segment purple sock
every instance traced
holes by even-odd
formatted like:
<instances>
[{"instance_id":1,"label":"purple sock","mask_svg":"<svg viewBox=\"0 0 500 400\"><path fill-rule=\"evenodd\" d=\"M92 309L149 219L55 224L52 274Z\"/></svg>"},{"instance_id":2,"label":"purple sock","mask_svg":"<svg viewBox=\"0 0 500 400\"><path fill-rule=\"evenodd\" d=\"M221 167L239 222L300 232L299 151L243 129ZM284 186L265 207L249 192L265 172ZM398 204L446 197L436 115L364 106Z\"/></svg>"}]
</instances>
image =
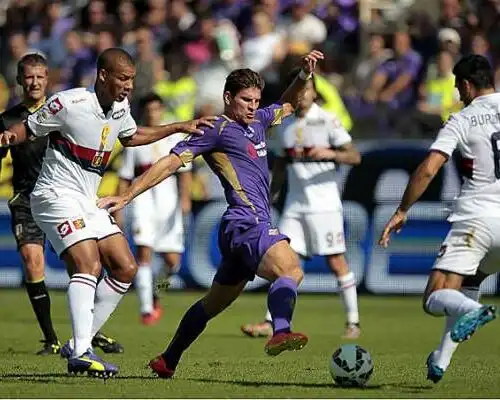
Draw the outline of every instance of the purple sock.
<instances>
[{"instance_id":1,"label":"purple sock","mask_svg":"<svg viewBox=\"0 0 500 400\"><path fill-rule=\"evenodd\" d=\"M293 279L286 277L281 277L276 280L269 289L268 298L268 308L271 314L274 334L291 331L290 325L295 305L297 293L297 284Z\"/></svg>"},{"instance_id":2,"label":"purple sock","mask_svg":"<svg viewBox=\"0 0 500 400\"><path fill-rule=\"evenodd\" d=\"M200 300L198 301L185 313L178 327L176 332L167 349L162 355L169 369L175 370L180 359L183 353L197 338L204 330L209 319Z\"/></svg>"}]
</instances>

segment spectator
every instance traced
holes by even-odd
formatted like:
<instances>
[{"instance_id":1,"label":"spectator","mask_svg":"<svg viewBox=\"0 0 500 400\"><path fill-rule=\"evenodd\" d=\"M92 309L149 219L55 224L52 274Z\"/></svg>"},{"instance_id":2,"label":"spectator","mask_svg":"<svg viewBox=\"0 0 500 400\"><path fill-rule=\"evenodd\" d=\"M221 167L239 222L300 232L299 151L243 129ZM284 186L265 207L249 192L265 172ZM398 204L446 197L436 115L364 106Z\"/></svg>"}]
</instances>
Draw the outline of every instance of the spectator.
<instances>
[{"instance_id":1,"label":"spectator","mask_svg":"<svg viewBox=\"0 0 500 400\"><path fill-rule=\"evenodd\" d=\"M265 75L269 73L273 65L282 61L286 55L285 48L282 37L274 29L273 22L270 16L261 9L257 8L253 13L252 18L252 25L255 36L247 39L242 43L243 66L254 70Z\"/></svg>"},{"instance_id":2,"label":"spectator","mask_svg":"<svg viewBox=\"0 0 500 400\"><path fill-rule=\"evenodd\" d=\"M305 42L313 46L320 44L326 39L327 31L324 23L316 16L310 13L311 7L311 0L292 0L291 13L291 20L285 29L287 37L290 43L299 42Z\"/></svg>"},{"instance_id":3,"label":"spectator","mask_svg":"<svg viewBox=\"0 0 500 400\"><path fill-rule=\"evenodd\" d=\"M426 81L422 86L420 90L421 94L421 99L417 105L417 109L406 115L402 115L398 120L397 129L403 137L426 137L433 138L444 122L448 119L450 114L459 110L461 106L455 88L455 81L453 73L453 69L454 63L452 54L446 51L441 51L437 59L437 77Z\"/></svg>"},{"instance_id":4,"label":"spectator","mask_svg":"<svg viewBox=\"0 0 500 400\"><path fill-rule=\"evenodd\" d=\"M50 68L60 68L63 63L66 56L65 47L60 45L64 38L66 32L72 29L74 25L74 19L62 16L62 7L61 0L46 0L42 10L41 22L33 27L28 38L29 43L35 48L47 55Z\"/></svg>"},{"instance_id":5,"label":"spectator","mask_svg":"<svg viewBox=\"0 0 500 400\"><path fill-rule=\"evenodd\" d=\"M411 48L409 34L404 31L397 31L394 37L394 49L395 57L382 64L374 75L370 86L365 93L365 100L371 103L378 102L387 105L392 109L402 110L407 109L413 105L416 99L415 90L422 64L420 55Z\"/></svg>"},{"instance_id":6,"label":"spectator","mask_svg":"<svg viewBox=\"0 0 500 400\"><path fill-rule=\"evenodd\" d=\"M59 85L54 88L56 90L64 90L80 86L83 77L88 74L93 70L94 56L91 51L91 50L84 46L82 40L80 31L73 30L68 32L65 37L66 57L61 69L61 72Z\"/></svg>"},{"instance_id":7,"label":"spectator","mask_svg":"<svg viewBox=\"0 0 500 400\"><path fill-rule=\"evenodd\" d=\"M120 2L118 9L118 17L120 28L120 33L122 44L126 49L130 51L135 44L135 31L137 28L137 11L133 1L129 0L125 0Z\"/></svg>"},{"instance_id":8,"label":"spectator","mask_svg":"<svg viewBox=\"0 0 500 400\"><path fill-rule=\"evenodd\" d=\"M154 39L151 30L147 27L141 27L135 32L136 40L136 74L132 96L132 110L137 114L138 111L137 107L138 105L137 101L145 96L152 91L153 87L158 80L162 79L164 69L163 60L156 52L154 46Z\"/></svg>"},{"instance_id":9,"label":"spectator","mask_svg":"<svg viewBox=\"0 0 500 400\"><path fill-rule=\"evenodd\" d=\"M166 56L165 61L166 73L163 78L157 81L153 89L155 93L159 95L166 106L163 120L170 122L193 119L195 114L195 105L197 93L197 87L196 82L193 77L193 71L185 54L181 52L175 53L171 52Z\"/></svg>"},{"instance_id":10,"label":"spectator","mask_svg":"<svg viewBox=\"0 0 500 400\"><path fill-rule=\"evenodd\" d=\"M461 44L461 39L457 31L451 28L443 28L438 32L439 48L439 52L445 51L449 53L452 57L454 63L458 61L461 56L460 50ZM426 79L429 80L436 79L438 76L437 57L433 57L429 62L427 68Z\"/></svg>"}]
</instances>

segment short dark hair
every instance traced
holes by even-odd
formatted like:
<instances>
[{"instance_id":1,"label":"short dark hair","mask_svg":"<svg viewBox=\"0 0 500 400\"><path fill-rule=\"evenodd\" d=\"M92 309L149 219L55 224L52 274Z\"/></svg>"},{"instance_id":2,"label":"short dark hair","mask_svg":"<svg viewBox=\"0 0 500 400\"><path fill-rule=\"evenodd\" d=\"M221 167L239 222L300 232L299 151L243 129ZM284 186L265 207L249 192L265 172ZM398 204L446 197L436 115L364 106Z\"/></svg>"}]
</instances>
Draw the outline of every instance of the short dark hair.
<instances>
[{"instance_id":1,"label":"short dark hair","mask_svg":"<svg viewBox=\"0 0 500 400\"><path fill-rule=\"evenodd\" d=\"M39 53L29 53L25 55L24 55L18 63L17 66L17 72L18 76L20 76L24 74L24 72L25 66L29 65L32 66L36 66L40 65L46 67L48 67L47 59L41 54Z\"/></svg>"},{"instance_id":2,"label":"short dark hair","mask_svg":"<svg viewBox=\"0 0 500 400\"><path fill-rule=\"evenodd\" d=\"M294 81L298 76L300 74L301 68L302 67L294 67L289 73L286 78L284 84L285 82L285 86L284 89L288 88ZM313 75L312 81L313 87L316 92L317 92L316 87L314 76Z\"/></svg>"},{"instance_id":3,"label":"short dark hair","mask_svg":"<svg viewBox=\"0 0 500 400\"><path fill-rule=\"evenodd\" d=\"M110 48L104 51L98 56L97 63L97 71L104 69L108 71L112 71L118 62L123 61L129 65L134 66L136 65L131 55L126 51L120 48L114 47L115 48Z\"/></svg>"},{"instance_id":4,"label":"short dark hair","mask_svg":"<svg viewBox=\"0 0 500 400\"><path fill-rule=\"evenodd\" d=\"M473 84L478 89L483 89L495 87L493 70L488 59L482 55L471 54L461 58L456 64L453 70L453 74L455 75L457 82L460 81L466 80Z\"/></svg>"},{"instance_id":5,"label":"short dark hair","mask_svg":"<svg viewBox=\"0 0 500 400\"><path fill-rule=\"evenodd\" d=\"M139 103L139 109L142 110L146 107L149 103L158 102L163 105L163 100L158 94L151 92L140 98Z\"/></svg>"},{"instance_id":6,"label":"short dark hair","mask_svg":"<svg viewBox=\"0 0 500 400\"><path fill-rule=\"evenodd\" d=\"M265 85L264 81L260 74L250 69L247 68L243 69L237 69L233 71L227 76L224 87L224 92L229 91L232 96L236 96L238 92L244 89L251 88L257 88L263 90Z\"/></svg>"}]
</instances>

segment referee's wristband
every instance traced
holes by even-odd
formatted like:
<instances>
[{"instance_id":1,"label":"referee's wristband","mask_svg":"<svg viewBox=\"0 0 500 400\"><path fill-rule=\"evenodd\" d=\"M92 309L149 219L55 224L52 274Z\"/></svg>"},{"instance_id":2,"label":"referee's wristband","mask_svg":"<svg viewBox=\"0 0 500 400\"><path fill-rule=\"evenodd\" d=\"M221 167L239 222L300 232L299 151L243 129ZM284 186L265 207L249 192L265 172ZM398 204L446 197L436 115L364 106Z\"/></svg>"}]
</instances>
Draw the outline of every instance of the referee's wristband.
<instances>
[{"instance_id":1,"label":"referee's wristband","mask_svg":"<svg viewBox=\"0 0 500 400\"><path fill-rule=\"evenodd\" d=\"M312 73L306 73L302 68L298 76L301 80L307 80L311 79L312 75Z\"/></svg>"}]
</instances>

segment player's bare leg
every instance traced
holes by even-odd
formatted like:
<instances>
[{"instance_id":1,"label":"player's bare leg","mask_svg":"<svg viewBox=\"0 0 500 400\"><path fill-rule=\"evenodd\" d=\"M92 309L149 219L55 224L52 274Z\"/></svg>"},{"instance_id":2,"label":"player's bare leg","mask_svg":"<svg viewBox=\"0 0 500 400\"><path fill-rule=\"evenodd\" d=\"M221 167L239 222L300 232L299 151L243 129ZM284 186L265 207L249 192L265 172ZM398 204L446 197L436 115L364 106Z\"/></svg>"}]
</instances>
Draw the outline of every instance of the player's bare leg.
<instances>
[{"instance_id":1,"label":"player's bare leg","mask_svg":"<svg viewBox=\"0 0 500 400\"><path fill-rule=\"evenodd\" d=\"M196 340L206 327L208 321L229 307L240 294L248 281L244 280L234 285L222 285L214 281L208 293L200 300L193 305L184 315L180 323L174 336L165 352L150 361L149 365L154 372L161 378L171 378L174 374L183 352Z\"/></svg>"},{"instance_id":2,"label":"player's bare leg","mask_svg":"<svg viewBox=\"0 0 500 400\"><path fill-rule=\"evenodd\" d=\"M43 245L36 243L25 243L20 246L19 250L23 264L25 279L25 284L28 295L40 327L44 336L44 346L36 355L43 355L58 354L61 347L54 329L51 318L51 306L50 297L45 284L45 267Z\"/></svg>"},{"instance_id":3,"label":"player's bare leg","mask_svg":"<svg viewBox=\"0 0 500 400\"><path fill-rule=\"evenodd\" d=\"M257 275L273 282L269 290L268 297L268 308L271 314L273 327L273 337L265 344L265 351L268 355L275 356L286 350L299 350L307 344L308 339L304 334L291 332L291 322L296 301L297 292L297 288L303 278L303 274L298 256L292 249L287 241L282 240L276 243L266 251L257 270Z\"/></svg>"},{"instance_id":4,"label":"player's bare leg","mask_svg":"<svg viewBox=\"0 0 500 400\"><path fill-rule=\"evenodd\" d=\"M429 278L424 297L424 310L428 313L435 316L442 316L446 315L449 319L445 330L440 348L449 354L450 358L456 348L448 347L450 341L458 343L469 338L477 329L495 318L496 306L484 306L477 301L469 297L460 290L463 284L464 276L452 272L437 270L433 270ZM445 371L446 357L446 353L443 354L444 358L440 359L439 355L432 351L427 360L428 376L426 377L436 383L441 380Z\"/></svg>"},{"instance_id":5,"label":"player's bare leg","mask_svg":"<svg viewBox=\"0 0 500 400\"><path fill-rule=\"evenodd\" d=\"M343 338L348 339L357 339L361 333L359 323L358 299L357 298L356 281L353 273L349 269L344 254L328 255L327 257L327 261L330 268L337 278L341 297L344 305L346 316L346 327Z\"/></svg>"},{"instance_id":6,"label":"player's bare leg","mask_svg":"<svg viewBox=\"0 0 500 400\"><path fill-rule=\"evenodd\" d=\"M156 323L158 318L156 318L153 305L153 275L152 266L153 248L146 246L137 246L137 262L139 266L135 279L135 286L139 300L141 318L141 322L146 325L152 325Z\"/></svg>"},{"instance_id":7,"label":"player's bare leg","mask_svg":"<svg viewBox=\"0 0 500 400\"><path fill-rule=\"evenodd\" d=\"M73 374L84 373L95 376L108 377L118 373L118 368L112 364L103 361L93 353L91 345L93 320L94 320L94 300L96 296L97 278L100 274L102 267L100 261L99 250L96 240L88 239L77 243L65 250L61 256L65 262L70 276L68 291L68 296L74 343L73 353L68 362L68 372Z\"/></svg>"}]
</instances>

